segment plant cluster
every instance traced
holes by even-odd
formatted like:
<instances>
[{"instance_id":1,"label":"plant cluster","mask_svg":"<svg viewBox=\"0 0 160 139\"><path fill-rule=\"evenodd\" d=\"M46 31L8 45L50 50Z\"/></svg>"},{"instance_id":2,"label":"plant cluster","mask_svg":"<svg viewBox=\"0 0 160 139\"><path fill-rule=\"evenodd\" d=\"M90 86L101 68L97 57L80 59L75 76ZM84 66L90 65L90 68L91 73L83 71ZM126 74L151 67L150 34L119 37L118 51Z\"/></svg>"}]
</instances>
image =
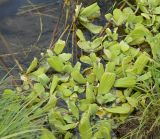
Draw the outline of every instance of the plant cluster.
<instances>
[{"instance_id":1,"label":"plant cluster","mask_svg":"<svg viewBox=\"0 0 160 139\"><path fill-rule=\"evenodd\" d=\"M111 13L104 15L108 23L113 25L109 28L107 25L103 27L94 23L94 19L100 16L100 7L95 3L85 8L80 5L76 5L74 22L87 29L91 34L91 39L88 40L85 35L84 31L77 26L76 33L78 40L77 45L83 54L75 64L71 63L72 53L65 53L64 48L67 47L65 41L59 39L53 48L48 50L42 57L40 61L35 57L25 74L22 75L23 85L17 89L18 93L25 92L25 99L31 100L30 105L40 105L33 114L38 115L43 115L44 127L41 137L43 139L59 138L70 139L82 138L83 139L110 139L115 137L113 130L119 127L120 124L125 123L128 117L137 111L148 110L148 105L149 107L154 99L159 105L159 87L160 79L159 75L160 39L160 35L159 31L160 27L160 0L136 0L135 2L136 6L125 7L122 9L115 9L111 15ZM140 123L142 127L137 130L143 129L143 118Z\"/></svg>"}]
</instances>

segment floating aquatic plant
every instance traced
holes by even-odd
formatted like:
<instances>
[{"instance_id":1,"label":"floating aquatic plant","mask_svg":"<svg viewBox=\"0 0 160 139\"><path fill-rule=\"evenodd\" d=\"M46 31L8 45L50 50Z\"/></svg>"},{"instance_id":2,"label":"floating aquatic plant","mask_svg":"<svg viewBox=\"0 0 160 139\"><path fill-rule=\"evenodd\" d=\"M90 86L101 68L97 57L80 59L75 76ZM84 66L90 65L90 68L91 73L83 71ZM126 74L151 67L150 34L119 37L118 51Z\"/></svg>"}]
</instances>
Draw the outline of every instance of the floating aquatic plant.
<instances>
[{"instance_id":1,"label":"floating aquatic plant","mask_svg":"<svg viewBox=\"0 0 160 139\"><path fill-rule=\"evenodd\" d=\"M48 129L43 130L41 139L48 138L66 138L64 139L74 138L91 139L104 138L108 139L112 138L112 130L117 128L119 124L125 122L129 115L140 107L147 107L147 100L152 94L148 87L154 88L155 81L150 67L158 61L159 55L159 33L157 33L159 29L158 25L159 17L159 10L160 2L156 1L137 0L136 11L130 7L126 7L122 9L115 9L111 15L111 13L104 15L108 22L112 23L113 28L108 28L93 24L92 21L100 16L100 9L97 3L95 3L85 8L78 4L75 10L75 19L91 33L93 37L89 40L87 40L83 31L77 27L76 34L78 39L77 46L84 52L74 66L70 59L73 58L73 55L64 51L66 44L64 40L59 39L55 45L54 48L47 50L40 61L35 57L25 74L22 75L23 83L21 87L26 93L27 99L35 98L31 104L37 104L43 101L43 105L38 109L37 114L46 114ZM141 47L145 44L149 47L149 51L144 51ZM123 28L124 33L122 37L119 30ZM153 88L153 92L156 93L156 92Z\"/></svg>"}]
</instances>

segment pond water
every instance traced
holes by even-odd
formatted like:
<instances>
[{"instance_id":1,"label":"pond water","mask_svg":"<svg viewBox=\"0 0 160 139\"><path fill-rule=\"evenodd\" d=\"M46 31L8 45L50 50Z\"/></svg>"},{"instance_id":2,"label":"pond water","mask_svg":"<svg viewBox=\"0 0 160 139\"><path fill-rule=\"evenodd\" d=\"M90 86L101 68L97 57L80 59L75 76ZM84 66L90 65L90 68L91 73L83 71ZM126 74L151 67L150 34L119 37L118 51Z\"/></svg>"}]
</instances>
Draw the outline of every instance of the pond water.
<instances>
[{"instance_id":1,"label":"pond water","mask_svg":"<svg viewBox=\"0 0 160 139\"><path fill-rule=\"evenodd\" d=\"M6 74L8 68L8 71L13 68L11 74L16 75L19 71L14 60L13 59L13 55L25 69L27 66L35 56L39 56L41 52L46 50L49 46L54 28L56 28L57 21L59 20L60 15L62 15L62 19L58 25L59 33L62 32L62 27L64 23L65 14L63 8L62 10L63 4L63 0L0 0L0 32L6 40L7 46L0 38L0 78ZM113 0L98 0L99 4L104 12L108 11L113 4ZM81 2L87 5L96 1L97 0L81 0ZM38 39L40 34L42 36Z\"/></svg>"},{"instance_id":2,"label":"pond water","mask_svg":"<svg viewBox=\"0 0 160 139\"><path fill-rule=\"evenodd\" d=\"M1 62L0 65L1 63L0 75L1 77L6 74L6 69L3 68L4 64L8 70L14 67L14 71L13 69L11 74L16 74L18 70L16 70L15 63L12 56L14 53L14 55L19 62L25 69L25 67L33 58L35 56L39 55L41 51L44 51L48 46L51 38L52 32L54 28L61 13L60 11L62 2L59 0L31 0L30 2L27 0L0 0L0 32L3 36L8 44L8 46L7 46L3 43L1 39L0 40L0 57L1 61L3 61L3 67ZM41 36L39 40L37 41L38 38L40 34L41 31ZM37 10L34 6L38 6Z\"/></svg>"}]
</instances>

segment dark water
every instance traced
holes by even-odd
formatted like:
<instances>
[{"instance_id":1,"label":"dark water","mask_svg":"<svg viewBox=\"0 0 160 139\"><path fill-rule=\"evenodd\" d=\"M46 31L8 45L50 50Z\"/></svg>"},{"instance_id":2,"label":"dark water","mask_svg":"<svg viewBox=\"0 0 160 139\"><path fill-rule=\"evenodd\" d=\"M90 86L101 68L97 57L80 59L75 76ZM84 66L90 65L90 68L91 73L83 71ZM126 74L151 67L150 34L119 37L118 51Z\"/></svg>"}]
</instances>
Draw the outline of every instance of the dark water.
<instances>
[{"instance_id":1,"label":"dark water","mask_svg":"<svg viewBox=\"0 0 160 139\"><path fill-rule=\"evenodd\" d=\"M39 56L41 52L45 50L49 45L49 43L51 39L52 32L58 20L61 13L60 10L61 10L62 0L31 0L32 4L39 5L43 5L43 7L38 9L31 12L27 12L24 14L17 15L21 8L25 6L30 6L30 9L34 7L26 0L0 0L0 32L8 43L8 49L0 39L0 58L2 62L3 60L3 67L1 62L0 64L0 78L8 72L4 69L4 64L8 70L9 70L14 67L14 70L12 70L12 74L17 74L18 69L17 71L16 69L14 60L13 62L13 57L9 54L13 54L20 63L25 68L35 56ZM40 32L41 32L41 38L37 42ZM38 12L42 14L44 14L40 16L37 14ZM41 23L43 25L42 32L41 31ZM23 11L25 10L24 8ZM41 21L40 19L41 16Z\"/></svg>"}]
</instances>

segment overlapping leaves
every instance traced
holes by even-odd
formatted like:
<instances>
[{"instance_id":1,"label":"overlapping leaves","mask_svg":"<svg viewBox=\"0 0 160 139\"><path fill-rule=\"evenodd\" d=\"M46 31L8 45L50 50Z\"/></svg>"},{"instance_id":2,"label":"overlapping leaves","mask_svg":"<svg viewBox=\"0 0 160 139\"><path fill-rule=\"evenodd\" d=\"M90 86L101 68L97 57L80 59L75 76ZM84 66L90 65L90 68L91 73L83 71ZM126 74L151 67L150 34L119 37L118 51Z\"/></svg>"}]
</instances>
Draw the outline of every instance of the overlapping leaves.
<instances>
[{"instance_id":1,"label":"overlapping leaves","mask_svg":"<svg viewBox=\"0 0 160 139\"><path fill-rule=\"evenodd\" d=\"M138 5L142 13L138 15L129 7L122 9L124 10L114 9L113 14L106 14L106 19L113 23L114 29L105 28L102 36L94 36L91 40L87 40L82 30L78 29L76 33L79 40L78 40L77 44L84 53L74 66L70 60L72 56L70 53L65 53L63 50L66 44L64 40L58 40L53 49L47 51L40 62L35 58L26 72L22 77L24 81L22 88L29 87L28 94L28 98L36 97L36 101L32 103L37 103L46 100L43 104L43 107L39 109L39 113L43 112L47 113L48 124L50 131L45 129L42 138L65 138L65 139L81 137L83 139L111 138L112 128L116 128L119 122L123 122L139 105L145 106L148 91L146 85L153 84L152 75L148 66L153 62L152 57L156 60L159 56L159 48L158 43L159 39L158 35L154 36L155 30L153 32L149 31L151 24L147 21L151 18L155 18L144 5L147 4L157 8L152 12L157 18L159 17L158 8L159 4L156 0L152 1L137 1ZM102 31L102 27L92 24L91 20L100 16L100 9L96 2L90 6L84 9L80 4L76 7L76 19L93 34L97 34ZM144 52L138 47L145 43L149 44L150 51ZM119 28L124 25L125 26L124 37L120 37L119 32ZM152 25L155 25L158 19L152 21ZM153 55L149 55L151 51Z\"/></svg>"}]
</instances>

